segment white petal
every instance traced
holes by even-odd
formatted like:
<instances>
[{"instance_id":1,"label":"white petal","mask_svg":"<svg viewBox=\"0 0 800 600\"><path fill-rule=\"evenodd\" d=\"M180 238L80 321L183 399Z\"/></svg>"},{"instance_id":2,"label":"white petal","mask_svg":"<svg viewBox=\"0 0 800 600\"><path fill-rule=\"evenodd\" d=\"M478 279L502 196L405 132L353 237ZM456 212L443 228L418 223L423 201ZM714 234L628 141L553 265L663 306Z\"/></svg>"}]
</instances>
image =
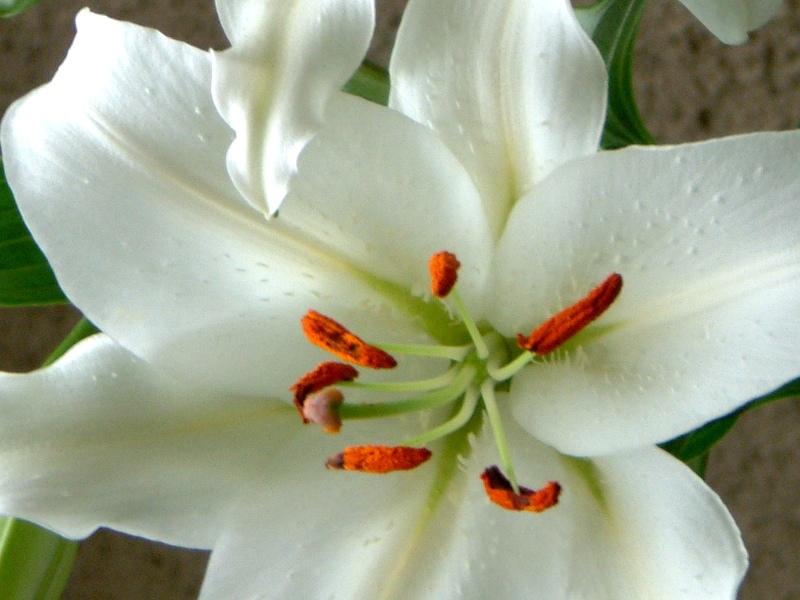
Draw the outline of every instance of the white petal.
<instances>
[{"instance_id":1,"label":"white petal","mask_svg":"<svg viewBox=\"0 0 800 600\"><path fill-rule=\"evenodd\" d=\"M722 41L729 44L740 44L747 41L747 32L758 28L771 18L784 1L780 0L681 0L686 7L713 33Z\"/></svg>"},{"instance_id":2,"label":"white petal","mask_svg":"<svg viewBox=\"0 0 800 600\"><path fill-rule=\"evenodd\" d=\"M507 335L528 332L558 310L578 300L611 272L621 273L625 283L620 297L571 349L524 371L512 383L515 414L532 434L568 454L591 455L668 440L733 410L745 401L768 392L800 373L796 342L800 334L800 223L796 217L800 204L800 183L795 161L800 152L800 134L760 134L672 148L635 148L605 153L564 166L517 206L498 251L496 325Z\"/></svg>"},{"instance_id":3,"label":"white petal","mask_svg":"<svg viewBox=\"0 0 800 600\"><path fill-rule=\"evenodd\" d=\"M408 5L397 38L390 69L392 85L390 105L440 133L474 178L486 204L495 232L501 228L511 204L529 190L533 184L566 160L596 151L605 117L606 77L601 57L578 23L568 2L562 0L490 2L483 0L412 0Z\"/></svg>"},{"instance_id":4,"label":"white petal","mask_svg":"<svg viewBox=\"0 0 800 600\"><path fill-rule=\"evenodd\" d=\"M85 537L98 527L104 526L176 545L210 548L216 540L228 507L238 490L253 484L269 485L262 466L285 440L302 428L294 408L265 399L210 395L199 389L177 388L170 379L99 334L82 342L51 367L27 375L0 373L0 513L32 520L71 538Z\"/></svg>"},{"instance_id":5,"label":"white petal","mask_svg":"<svg viewBox=\"0 0 800 600\"><path fill-rule=\"evenodd\" d=\"M242 195L257 209L274 213L284 199L301 150L322 124L328 101L350 77L362 61L371 38L374 25L374 5L372 0L217 0L217 6L223 26L232 44L231 49L213 55L213 96L219 112L236 133L236 139L229 149L227 165L230 175Z\"/></svg>"},{"instance_id":6,"label":"white petal","mask_svg":"<svg viewBox=\"0 0 800 600\"><path fill-rule=\"evenodd\" d=\"M210 71L208 55L149 31L82 12L76 44L53 82L11 107L2 124L2 143L7 174L27 223L49 259L65 292L91 321L132 352L197 384L229 392L286 395L293 380L328 355L312 350L299 328L299 318L312 307L376 341L414 341L418 325L409 294L381 283L369 275L323 252L322 245L277 218L269 222L243 202L225 174L224 156L231 134L212 106L209 90Z\"/></svg>"},{"instance_id":7,"label":"white petal","mask_svg":"<svg viewBox=\"0 0 800 600\"><path fill-rule=\"evenodd\" d=\"M511 513L488 502L478 474L498 458L486 427L470 453L466 440L435 450L433 461L413 471L380 477L350 473L315 474L304 471L274 476L285 485L259 491L231 513L231 522L214 551L201 597L205 600L254 597L427 599L456 598L510 600L525 596L558 600L584 598L593 600L718 599L732 598L747 561L736 527L719 499L687 468L656 448L595 462L565 459L510 423L512 450L525 484L540 485L555 478L565 487L559 504L541 514ZM285 448L287 458L303 450Z\"/></svg>"},{"instance_id":8,"label":"white petal","mask_svg":"<svg viewBox=\"0 0 800 600\"><path fill-rule=\"evenodd\" d=\"M301 156L300 173L289 200L282 207L280 218L296 225L325 245L327 253L342 256L348 263L409 289L419 296L430 296L429 258L438 251L445 250L455 253L462 264L459 274L459 288L477 319L480 315L480 303L493 249L493 243L479 195L468 175L439 138L428 129L397 113L363 100L342 94L332 105L330 122Z\"/></svg>"},{"instance_id":9,"label":"white petal","mask_svg":"<svg viewBox=\"0 0 800 600\"><path fill-rule=\"evenodd\" d=\"M465 534L465 544L489 562L486 581L480 580L473 593L475 599L497 596L496 590L509 590L499 597L519 598L519 589L540 598L603 600L645 600L706 599L733 600L747 566L746 553L734 521L716 494L687 467L658 448L645 448L624 454L591 460L570 459L535 441L508 417L504 425L520 484L536 489L549 480L559 481L563 489L557 505L538 515L502 511L484 501L484 508L471 519L472 531ZM490 436L485 435L472 468L477 471L487 464L497 464L497 455Z\"/></svg>"}]
</instances>

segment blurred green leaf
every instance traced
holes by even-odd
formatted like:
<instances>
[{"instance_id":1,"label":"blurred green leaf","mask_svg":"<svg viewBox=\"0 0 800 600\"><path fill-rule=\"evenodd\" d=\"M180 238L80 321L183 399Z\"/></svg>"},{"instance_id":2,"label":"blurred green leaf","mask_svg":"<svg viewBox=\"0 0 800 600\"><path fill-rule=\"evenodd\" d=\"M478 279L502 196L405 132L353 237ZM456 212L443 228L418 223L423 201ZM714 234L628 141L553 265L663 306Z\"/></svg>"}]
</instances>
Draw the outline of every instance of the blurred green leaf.
<instances>
[{"instance_id":1,"label":"blurred green leaf","mask_svg":"<svg viewBox=\"0 0 800 600\"><path fill-rule=\"evenodd\" d=\"M730 431L742 414L765 404L779 400L796 398L800 397L800 377L764 396L754 399L730 414L710 422L694 431L662 444L661 447L688 464L706 459L709 451L718 442Z\"/></svg>"},{"instance_id":2,"label":"blurred green leaf","mask_svg":"<svg viewBox=\"0 0 800 600\"><path fill-rule=\"evenodd\" d=\"M609 75L608 115L602 140L602 147L608 149L618 148L633 144L653 144L654 140L643 122L635 100L632 79L632 66L635 41L639 24L646 0L603 0L587 9L581 24L593 31L592 37L606 64Z\"/></svg>"},{"instance_id":3,"label":"blurred green leaf","mask_svg":"<svg viewBox=\"0 0 800 600\"><path fill-rule=\"evenodd\" d=\"M34 4L38 2L38 0L0 0L0 17L10 17L19 14Z\"/></svg>"},{"instance_id":4,"label":"blurred green leaf","mask_svg":"<svg viewBox=\"0 0 800 600\"><path fill-rule=\"evenodd\" d=\"M1 159L0 162L0 306L16 306L66 303L67 300L57 283L54 275L46 259L34 241L19 212L11 191L6 181Z\"/></svg>"},{"instance_id":5,"label":"blurred green leaf","mask_svg":"<svg viewBox=\"0 0 800 600\"><path fill-rule=\"evenodd\" d=\"M349 81L342 88L344 92L361 97L384 106L388 104L390 85L387 71L369 62L364 62Z\"/></svg>"},{"instance_id":6,"label":"blurred green leaf","mask_svg":"<svg viewBox=\"0 0 800 600\"><path fill-rule=\"evenodd\" d=\"M27 522L15 519L0 519L0 600L58 600L61 596L72 567L77 550L78 543L65 540L49 531Z\"/></svg>"}]
</instances>

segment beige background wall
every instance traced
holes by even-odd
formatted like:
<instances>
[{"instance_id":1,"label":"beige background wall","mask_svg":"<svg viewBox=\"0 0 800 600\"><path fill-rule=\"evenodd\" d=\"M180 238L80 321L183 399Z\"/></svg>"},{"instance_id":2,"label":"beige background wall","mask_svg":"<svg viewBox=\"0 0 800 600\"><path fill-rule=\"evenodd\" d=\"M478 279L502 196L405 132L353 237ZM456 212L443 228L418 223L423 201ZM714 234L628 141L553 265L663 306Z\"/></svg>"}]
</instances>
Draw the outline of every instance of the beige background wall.
<instances>
[{"instance_id":1,"label":"beige background wall","mask_svg":"<svg viewBox=\"0 0 800 600\"><path fill-rule=\"evenodd\" d=\"M635 66L639 101L654 136L664 144L751 131L794 128L800 120L800 0L789 0L772 22L754 34L749 45L726 48L709 35L676 0L651 0L644 19ZM742 529L752 557L752 567L740 596L741 600L800 600L800 402L783 402L742 418L732 435L713 453L708 479L729 506ZM17 96L49 79L63 57L73 35L73 13L86 4L104 14L158 28L169 35L203 47L223 48L226 44L216 22L211 0L41 0L40 4L18 18L0 22L0 113ZM84 543L65 599L179 599L196 597L206 558L204 553L181 551L107 532L100 532ZM65 333L77 317L68 309L0 310L0 369L21 371L35 367ZM391 45L389 34L397 25L404 1L378 0L381 17L380 36L373 45L372 59L385 62Z\"/></svg>"}]
</instances>

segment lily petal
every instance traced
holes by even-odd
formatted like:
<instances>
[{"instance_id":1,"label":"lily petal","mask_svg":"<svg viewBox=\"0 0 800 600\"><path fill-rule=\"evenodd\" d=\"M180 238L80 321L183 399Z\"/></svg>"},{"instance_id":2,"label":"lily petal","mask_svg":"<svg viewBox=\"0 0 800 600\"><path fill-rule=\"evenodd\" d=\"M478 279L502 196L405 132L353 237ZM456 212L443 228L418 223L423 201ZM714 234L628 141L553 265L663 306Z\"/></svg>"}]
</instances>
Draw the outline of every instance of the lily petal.
<instances>
[{"instance_id":1,"label":"lily petal","mask_svg":"<svg viewBox=\"0 0 800 600\"><path fill-rule=\"evenodd\" d=\"M800 334L800 229L796 218L800 193L794 158L800 153L800 134L771 132L676 147L634 148L601 154L565 165L518 205L498 249L496 325L507 335L527 331L551 315L529 307L555 312L580 298L613 271L624 278L623 292L607 312L572 343L572 348L517 375L511 389L517 419L535 436L568 454L593 455L665 441L728 413L750 399L768 392L800 373L796 342Z\"/></svg>"},{"instance_id":2,"label":"lily petal","mask_svg":"<svg viewBox=\"0 0 800 600\"><path fill-rule=\"evenodd\" d=\"M732 599L746 565L746 555L734 523L716 495L685 466L656 448L590 462L564 458L511 423L509 432L526 484L555 478L565 487L560 503L540 514L508 512L487 501L478 473L497 458L488 427L458 451L454 445L438 449L430 463L412 472L369 477L337 472L326 476L298 473L283 485L259 491L231 512L230 523L213 552L201 596L203 600L255 596L267 589L270 597L410 598L516 599L524 589L532 596L558 600L587 597L595 600L642 599ZM340 498L338 490L347 486L347 497Z\"/></svg>"},{"instance_id":3,"label":"lily petal","mask_svg":"<svg viewBox=\"0 0 800 600\"><path fill-rule=\"evenodd\" d=\"M343 321L371 340L420 341L419 327L406 312L411 296L324 252L320 245L280 219L269 222L243 202L226 174L224 157L231 133L215 112L209 93L210 69L208 55L152 31L83 12L78 19L79 34L67 59L52 83L16 103L7 113L0 132L8 178L27 223L49 259L64 291L92 322L133 353L199 385L231 393L286 396L292 381L326 356L311 350L299 326L300 318L310 307Z\"/></svg>"},{"instance_id":4,"label":"lily petal","mask_svg":"<svg viewBox=\"0 0 800 600\"><path fill-rule=\"evenodd\" d=\"M727 44L740 44L746 42L748 38L747 33L759 27L768 21L783 3L783 0L680 0L714 35Z\"/></svg>"},{"instance_id":5,"label":"lily petal","mask_svg":"<svg viewBox=\"0 0 800 600\"><path fill-rule=\"evenodd\" d=\"M236 187L253 207L271 214L276 212L287 194L289 181L296 171L297 156L322 124L328 102L346 82L364 58L374 27L374 1L369 0L217 0L217 7L223 27L232 45L231 49L213 55L213 97L219 112L236 133L236 139L230 147L227 159L228 172Z\"/></svg>"},{"instance_id":6,"label":"lily petal","mask_svg":"<svg viewBox=\"0 0 800 600\"><path fill-rule=\"evenodd\" d=\"M300 171L289 200L281 210L280 219L293 224L325 245L327 254L338 255L351 264L410 290L417 296L430 296L429 258L444 249L455 253L464 266L459 275L465 300L478 319L493 249L493 242L481 200L468 174L436 135L421 125L397 113L355 97L342 95L333 102L329 122L301 156Z\"/></svg>"},{"instance_id":7,"label":"lily petal","mask_svg":"<svg viewBox=\"0 0 800 600\"><path fill-rule=\"evenodd\" d=\"M0 513L32 520L71 538L85 537L98 527L105 526L168 543L191 547L211 548L221 531L224 513L238 489L255 480L265 483L262 466L297 426L297 413L285 404L261 399L215 395L173 384L174 380L133 356L101 333L81 342L53 366L28 374L0 374L0 450L3 468L0 478Z\"/></svg>"},{"instance_id":8,"label":"lily petal","mask_svg":"<svg viewBox=\"0 0 800 600\"><path fill-rule=\"evenodd\" d=\"M568 2L563 0L488 2L481 0L413 0L408 4L397 38L390 69L392 87L389 105L438 132L474 178L484 200L494 232L502 228L510 206L536 183L564 161L596 151L605 118L606 96L606 73L601 57L578 23Z\"/></svg>"}]
</instances>

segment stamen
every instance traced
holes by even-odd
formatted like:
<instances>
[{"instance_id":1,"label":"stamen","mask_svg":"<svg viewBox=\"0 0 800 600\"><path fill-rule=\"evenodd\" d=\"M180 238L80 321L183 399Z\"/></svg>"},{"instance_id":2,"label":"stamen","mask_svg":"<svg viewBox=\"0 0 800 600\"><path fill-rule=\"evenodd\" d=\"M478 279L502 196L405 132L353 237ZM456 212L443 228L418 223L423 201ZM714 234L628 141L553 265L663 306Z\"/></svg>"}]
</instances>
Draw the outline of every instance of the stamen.
<instances>
[{"instance_id":1,"label":"stamen","mask_svg":"<svg viewBox=\"0 0 800 600\"><path fill-rule=\"evenodd\" d=\"M474 413L477 406L480 395L478 388L474 386L470 386L465 393L463 402L459 410L452 418L438 426L404 442L409 446L419 446L430 443L432 441L442 438L459 429L467 423Z\"/></svg>"},{"instance_id":2,"label":"stamen","mask_svg":"<svg viewBox=\"0 0 800 600\"><path fill-rule=\"evenodd\" d=\"M536 491L521 486L518 493L514 491L510 483L497 466L490 466L481 475L487 495L492 502L508 510L527 511L539 513L557 504L562 487L556 482L548 482L544 487Z\"/></svg>"},{"instance_id":3,"label":"stamen","mask_svg":"<svg viewBox=\"0 0 800 600\"><path fill-rule=\"evenodd\" d=\"M326 467L333 470L347 470L381 474L402 470L409 470L417 467L429 460L431 453L427 448L416 448L405 446L390 447L386 446L361 446L347 447L344 451L328 459Z\"/></svg>"},{"instance_id":4,"label":"stamen","mask_svg":"<svg viewBox=\"0 0 800 600\"><path fill-rule=\"evenodd\" d=\"M491 360L487 362L487 372L496 382L500 382L508 380L529 364L534 356L531 352L524 351L504 366L500 366L500 360Z\"/></svg>"},{"instance_id":5,"label":"stamen","mask_svg":"<svg viewBox=\"0 0 800 600\"><path fill-rule=\"evenodd\" d=\"M302 376L290 389L294 395L294 403L305 423L310 422L305 418L303 407L308 396L334 384L346 381L351 381L358 376L358 371L350 365L331 361L321 363L316 368Z\"/></svg>"},{"instance_id":6,"label":"stamen","mask_svg":"<svg viewBox=\"0 0 800 600\"><path fill-rule=\"evenodd\" d=\"M521 493L515 476L512 464L507 442L494 391L495 382L490 379L486 379L481 386L481 394L486 411L501 461L507 473L512 490L516 493Z\"/></svg>"},{"instance_id":7,"label":"stamen","mask_svg":"<svg viewBox=\"0 0 800 600\"><path fill-rule=\"evenodd\" d=\"M452 290L452 299L461 317L462 321L468 332L475 346L477 356L482 360L486 359L489 355L489 351L485 341L480 333L476 324L467 310L466 306L457 290Z\"/></svg>"},{"instance_id":8,"label":"stamen","mask_svg":"<svg viewBox=\"0 0 800 600\"><path fill-rule=\"evenodd\" d=\"M455 365L440 375L427 379L413 381L387 382L378 381L362 382L356 382L354 381L344 384L345 387L350 387L375 391L406 392L425 392L440 389L450 384L455 378L459 371L459 367Z\"/></svg>"},{"instance_id":9,"label":"stamen","mask_svg":"<svg viewBox=\"0 0 800 600\"><path fill-rule=\"evenodd\" d=\"M454 254L444 251L436 253L432 256L429 262L429 269L431 277L431 288L434 295L439 298L445 298L450 292L454 286L457 280L457 272L461 265Z\"/></svg>"},{"instance_id":10,"label":"stamen","mask_svg":"<svg viewBox=\"0 0 800 600\"><path fill-rule=\"evenodd\" d=\"M315 394L311 394L306 400L302 409L302 413L305 423L312 422L321 426L324 431L328 433L337 433L341 430L342 422L338 412L338 408L343 402L344 398L340 391L334 388L327 388Z\"/></svg>"},{"instance_id":11,"label":"stamen","mask_svg":"<svg viewBox=\"0 0 800 600\"><path fill-rule=\"evenodd\" d=\"M527 338L519 333L517 337L519 347L539 355L545 355L555 350L606 311L618 296L622 288L622 277L616 273L612 273L605 281L595 288L584 298L550 318L530 334Z\"/></svg>"},{"instance_id":12,"label":"stamen","mask_svg":"<svg viewBox=\"0 0 800 600\"><path fill-rule=\"evenodd\" d=\"M343 404L338 411L342 419L354 419L377 418L390 416L435 408L454 400L463 394L478 371L475 366L465 365L449 385L441 389L415 397L392 401L370 404Z\"/></svg>"},{"instance_id":13,"label":"stamen","mask_svg":"<svg viewBox=\"0 0 800 600\"><path fill-rule=\"evenodd\" d=\"M397 365L396 360L389 354L381 349L366 343L337 322L313 310L309 310L301 321L303 330L310 342L332 353L342 359L361 366L377 369L393 368Z\"/></svg>"},{"instance_id":14,"label":"stamen","mask_svg":"<svg viewBox=\"0 0 800 600\"><path fill-rule=\"evenodd\" d=\"M446 358L458 362L462 361L469 353L472 349L474 345L470 344L459 346L447 346L416 344L401 344L381 343L376 346L390 353L417 356L441 358Z\"/></svg>"}]
</instances>

